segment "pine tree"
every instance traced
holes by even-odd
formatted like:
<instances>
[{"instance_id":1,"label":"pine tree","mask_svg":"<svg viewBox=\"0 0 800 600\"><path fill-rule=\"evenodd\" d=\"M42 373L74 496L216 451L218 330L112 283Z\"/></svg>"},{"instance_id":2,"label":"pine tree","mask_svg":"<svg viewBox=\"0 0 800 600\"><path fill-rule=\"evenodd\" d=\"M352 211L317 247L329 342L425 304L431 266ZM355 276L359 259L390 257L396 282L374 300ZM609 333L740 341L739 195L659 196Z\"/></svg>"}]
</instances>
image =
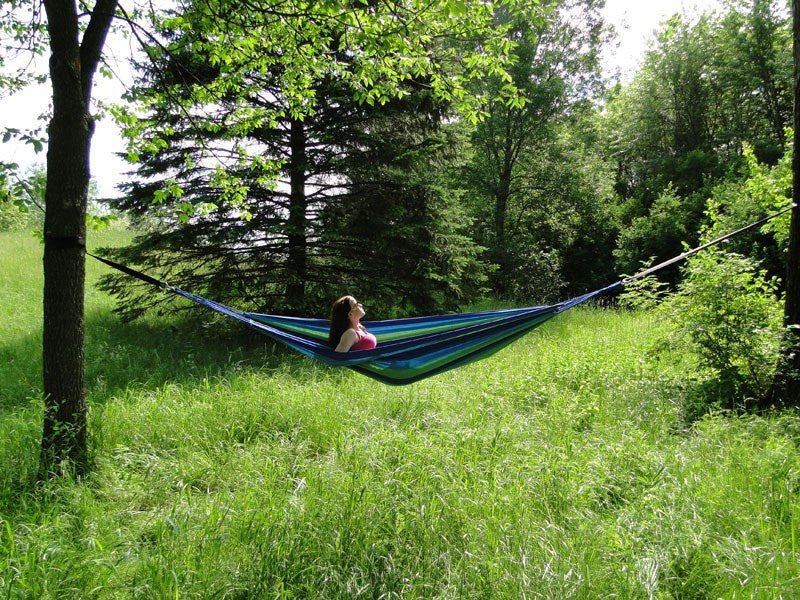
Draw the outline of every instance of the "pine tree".
<instances>
[{"instance_id":1,"label":"pine tree","mask_svg":"<svg viewBox=\"0 0 800 600\"><path fill-rule=\"evenodd\" d=\"M141 146L137 178L124 186L127 194L116 206L133 214L142 230L130 247L105 251L121 261L136 264L174 284L240 307L289 314L324 314L333 299L344 293L360 294L372 307L370 316L454 308L458 301L476 292L483 278L475 246L462 232L469 225L453 194L437 183L436 170L447 169L449 144L439 129L441 111L417 85L406 98L379 107L358 104L345 84L327 78L312 88L318 108L303 119L296 118L282 94L280 71L253 74L245 87L231 91L224 101L190 114L171 111L169 102L155 102L145 125L153 130L153 143ZM182 81L213 81L219 74L198 52L171 53L155 65L143 66L140 96L150 87L180 94ZM120 311L132 318L155 306L172 307L165 298L122 276L108 276L103 286L121 298ZM236 147L259 148L259 160L237 161ZM233 203L225 182L235 179L240 187ZM254 116L279 115L266 127ZM172 181L180 184L182 193L169 194ZM273 185L270 169L277 169L277 185Z\"/></svg>"}]
</instances>

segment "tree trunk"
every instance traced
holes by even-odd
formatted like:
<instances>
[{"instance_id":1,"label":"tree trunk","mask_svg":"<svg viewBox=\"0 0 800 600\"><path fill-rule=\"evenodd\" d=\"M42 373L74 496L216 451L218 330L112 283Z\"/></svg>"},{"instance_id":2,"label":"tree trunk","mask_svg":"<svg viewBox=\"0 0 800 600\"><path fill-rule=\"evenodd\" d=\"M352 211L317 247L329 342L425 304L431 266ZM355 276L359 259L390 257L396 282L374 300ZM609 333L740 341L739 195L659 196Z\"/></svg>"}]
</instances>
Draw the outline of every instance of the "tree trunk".
<instances>
[{"instance_id":1,"label":"tree trunk","mask_svg":"<svg viewBox=\"0 0 800 600\"><path fill-rule=\"evenodd\" d=\"M60 0L45 1L51 50L50 66L53 94L53 113L48 132L46 203L44 230L43 371L44 417L41 447L40 476L53 475L64 462L74 474L82 475L87 467L86 408L83 355L84 340L85 224L89 177L89 156L93 122L88 110L93 76L117 2L99 0L84 35L84 44L78 44L79 29L76 3Z\"/></svg>"},{"instance_id":2,"label":"tree trunk","mask_svg":"<svg viewBox=\"0 0 800 600\"><path fill-rule=\"evenodd\" d=\"M493 222L494 234L493 238L492 259L499 267L494 277L494 290L502 298L508 290L509 264L509 254L507 244L507 229L506 218L510 196L511 176L511 167L509 162L507 154L503 169L499 175L494 199Z\"/></svg>"},{"instance_id":3,"label":"tree trunk","mask_svg":"<svg viewBox=\"0 0 800 600\"><path fill-rule=\"evenodd\" d=\"M775 44L775 30L770 30L768 23L771 7L771 1L766 2L754 2L752 9L751 22L753 26L754 47L750 50L750 58L756 66L757 75L760 80L762 94L765 100L764 110L766 118L773 128L776 140L782 149L785 144L785 128L786 124L781 113L779 95L770 64L775 60L773 55Z\"/></svg>"},{"instance_id":4,"label":"tree trunk","mask_svg":"<svg viewBox=\"0 0 800 600\"><path fill-rule=\"evenodd\" d=\"M793 51L794 59L793 82L794 99L793 122L794 123L792 169L793 174L792 197L795 206L791 212L790 231L787 258L786 287L784 322L787 327L787 335L777 373L766 403L784 406L800 406L800 207L800 131L800 45L800 0L792 0L793 26Z\"/></svg>"},{"instance_id":5,"label":"tree trunk","mask_svg":"<svg viewBox=\"0 0 800 600\"><path fill-rule=\"evenodd\" d=\"M290 183L290 193L289 214L287 227L288 247L287 270L286 301L289 312L298 312L302 308L305 290L305 283L307 276L307 254L306 221L307 200L305 192L306 174L306 135L303 122L293 118L290 127L290 142L291 154L289 167Z\"/></svg>"}]
</instances>

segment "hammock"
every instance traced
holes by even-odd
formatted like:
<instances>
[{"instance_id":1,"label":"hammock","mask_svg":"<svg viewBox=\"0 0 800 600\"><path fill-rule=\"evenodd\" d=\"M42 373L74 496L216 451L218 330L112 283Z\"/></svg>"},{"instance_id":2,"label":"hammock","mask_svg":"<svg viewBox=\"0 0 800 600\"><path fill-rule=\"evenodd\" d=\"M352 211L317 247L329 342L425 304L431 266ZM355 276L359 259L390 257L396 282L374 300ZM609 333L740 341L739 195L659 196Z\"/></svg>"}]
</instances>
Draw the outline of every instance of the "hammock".
<instances>
[{"instance_id":1,"label":"hammock","mask_svg":"<svg viewBox=\"0 0 800 600\"><path fill-rule=\"evenodd\" d=\"M363 322L365 327L379 339L376 349L343 353L334 351L328 344L329 321L322 319L291 317L240 311L215 301L201 297L103 257L86 252L101 262L152 285L158 286L200 305L235 319L305 355L335 366L345 366L387 384L398 385L408 384L484 358L498 351L556 315L596 297L617 289L631 281L645 276L759 225L792 209L788 208L605 287L556 304L523 308Z\"/></svg>"}]
</instances>

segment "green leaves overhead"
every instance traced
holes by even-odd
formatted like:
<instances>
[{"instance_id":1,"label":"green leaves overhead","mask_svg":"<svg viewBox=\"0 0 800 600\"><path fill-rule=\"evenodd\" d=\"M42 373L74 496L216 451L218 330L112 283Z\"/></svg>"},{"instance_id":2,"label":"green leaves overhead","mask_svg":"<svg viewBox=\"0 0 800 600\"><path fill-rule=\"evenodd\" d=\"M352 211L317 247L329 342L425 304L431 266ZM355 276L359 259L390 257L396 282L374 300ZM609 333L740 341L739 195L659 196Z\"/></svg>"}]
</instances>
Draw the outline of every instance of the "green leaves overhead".
<instances>
[{"instance_id":1,"label":"green leaves overhead","mask_svg":"<svg viewBox=\"0 0 800 600\"><path fill-rule=\"evenodd\" d=\"M168 111L193 120L196 140L202 145L212 127L221 127L232 141L229 153L210 150L201 159L230 172L259 156L259 151L240 142L261 127L274 127L278 119L288 116L299 120L314 113L319 102L315 90L319 81L339 81L359 104L378 106L408 95L412 89L425 91L473 123L485 116L486 103L496 101L520 108L525 102L509 72L514 60L515 41L508 33L508 19L497 19L496 13L534 18L538 12L538 0L511 0L489 3L477 0L311 2L296 0L277 3L261 0L210 0L201 2L184 0L171 12L155 18L147 54L150 64L161 65L154 78L130 93L130 108L117 108L114 113L129 142L128 157L134 162L158 151L169 137L160 123L134 117ZM165 56L202 56L207 69L215 71L207 77L197 77L195 72L167 73ZM282 98L282 109L256 107L245 99L269 95ZM231 192L223 200L230 202L243 199L248 190L228 180L221 189ZM475 82L491 77L503 82L489 93L474 94Z\"/></svg>"},{"instance_id":2,"label":"green leaves overhead","mask_svg":"<svg viewBox=\"0 0 800 600\"><path fill-rule=\"evenodd\" d=\"M312 83L326 76L350 82L355 98L367 103L381 103L404 94L403 82L424 77L425 84L440 99L454 102L460 111L470 117L475 117L482 100L464 90L465 84L474 79L497 76L512 82L506 71L513 43L505 34L506 26L498 26L493 16L497 10L535 14L537 2L533 0L511 0L489 3L472 0L423 2L284 2L279 5L261 0L234 3L230 0L212 0L204 3L184 2L179 9L181 14L169 16L155 24L164 35L178 30L191 35L192 50L208 55L210 63L226 75L224 79L203 90L212 96L234 89L247 73L269 71L280 65L283 79L281 90L292 102L293 116L299 117L313 109ZM504 92L505 99L512 99L514 92L513 86ZM166 51L177 49L167 44L162 49ZM183 38L174 43L181 46Z\"/></svg>"}]
</instances>

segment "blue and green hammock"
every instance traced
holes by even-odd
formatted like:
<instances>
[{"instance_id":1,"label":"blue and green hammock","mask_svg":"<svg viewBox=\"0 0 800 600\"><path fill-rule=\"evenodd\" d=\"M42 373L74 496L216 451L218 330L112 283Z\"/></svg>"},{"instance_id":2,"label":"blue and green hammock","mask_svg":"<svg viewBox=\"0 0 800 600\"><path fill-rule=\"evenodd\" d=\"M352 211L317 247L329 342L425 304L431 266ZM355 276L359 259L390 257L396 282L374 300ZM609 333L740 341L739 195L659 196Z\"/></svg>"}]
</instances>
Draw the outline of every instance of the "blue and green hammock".
<instances>
[{"instance_id":1,"label":"blue and green hammock","mask_svg":"<svg viewBox=\"0 0 800 600\"><path fill-rule=\"evenodd\" d=\"M343 353L334 351L328 344L329 321L322 319L291 317L239 311L223 304L201 297L105 258L87 253L106 264L150 284L158 286L200 305L233 318L305 355L335 366L345 366L387 384L400 385L411 383L484 358L503 348L551 318L591 299L618 289L633 280L643 277L761 224L788 211L791 207L781 211L605 287L556 304L522 308L364 322L365 327L378 338L378 345L375 349Z\"/></svg>"}]
</instances>

